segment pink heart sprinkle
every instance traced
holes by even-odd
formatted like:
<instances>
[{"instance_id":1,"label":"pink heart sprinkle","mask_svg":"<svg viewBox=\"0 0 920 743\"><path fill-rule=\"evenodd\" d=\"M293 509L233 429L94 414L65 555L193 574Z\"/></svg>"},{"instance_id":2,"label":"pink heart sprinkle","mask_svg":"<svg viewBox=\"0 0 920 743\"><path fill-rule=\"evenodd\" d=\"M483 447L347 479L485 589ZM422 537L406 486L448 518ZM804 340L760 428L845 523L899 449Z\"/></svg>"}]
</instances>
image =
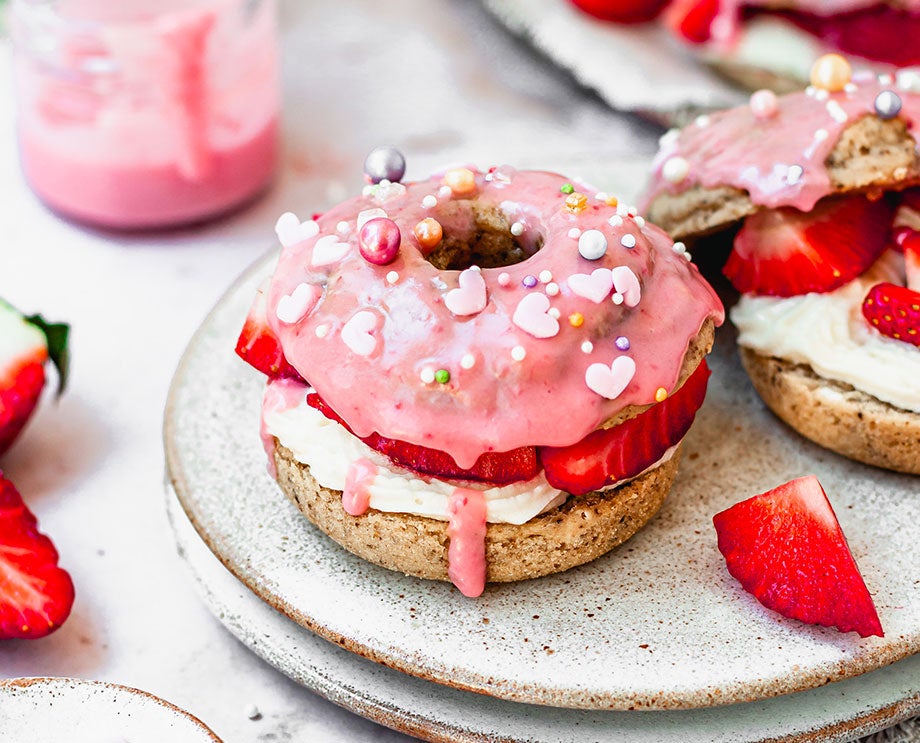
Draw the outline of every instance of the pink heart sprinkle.
<instances>
[{"instance_id":1,"label":"pink heart sprinkle","mask_svg":"<svg viewBox=\"0 0 920 743\"><path fill-rule=\"evenodd\" d=\"M376 329L377 318L374 312L363 310L354 314L342 328L341 333L342 340L351 351L360 356L370 356L377 347L377 339L373 334Z\"/></svg>"},{"instance_id":2,"label":"pink heart sprinkle","mask_svg":"<svg viewBox=\"0 0 920 743\"><path fill-rule=\"evenodd\" d=\"M312 310L322 293L321 287L304 283L300 283L291 294L283 296L277 303L276 314L280 321L289 324L294 324L298 322Z\"/></svg>"},{"instance_id":3,"label":"pink heart sprinkle","mask_svg":"<svg viewBox=\"0 0 920 743\"><path fill-rule=\"evenodd\" d=\"M572 292L595 303L601 303L608 297L614 285L614 280L612 270L605 268L595 269L591 274L574 274L569 277L567 283Z\"/></svg>"},{"instance_id":4,"label":"pink heart sprinkle","mask_svg":"<svg viewBox=\"0 0 920 743\"><path fill-rule=\"evenodd\" d=\"M485 282L479 269L472 267L461 272L459 276L459 287L448 292L444 297L445 304L452 313L459 316L466 316L476 314L482 311L487 303L487 295Z\"/></svg>"},{"instance_id":5,"label":"pink heart sprinkle","mask_svg":"<svg viewBox=\"0 0 920 743\"><path fill-rule=\"evenodd\" d=\"M641 298L641 287L638 279L632 270L626 266L618 266L612 270L613 284L617 292L623 296L625 304L629 307L633 307L637 305Z\"/></svg>"},{"instance_id":6,"label":"pink heart sprinkle","mask_svg":"<svg viewBox=\"0 0 920 743\"><path fill-rule=\"evenodd\" d=\"M511 318L515 325L536 338L550 338L558 334L560 327L557 319L548 314L550 307L550 301L545 294L535 292L527 295L520 301Z\"/></svg>"},{"instance_id":7,"label":"pink heart sprinkle","mask_svg":"<svg viewBox=\"0 0 920 743\"><path fill-rule=\"evenodd\" d=\"M634 377L636 369L635 361L627 356L620 356L614 360L610 366L600 363L591 364L587 369L585 375L585 382L589 389L607 399L616 399L625 389Z\"/></svg>"},{"instance_id":8,"label":"pink heart sprinkle","mask_svg":"<svg viewBox=\"0 0 920 743\"><path fill-rule=\"evenodd\" d=\"M334 235L326 235L318 240L314 244L311 263L314 267L330 265L339 261L349 252L351 246L347 243L339 242L338 238Z\"/></svg>"}]
</instances>

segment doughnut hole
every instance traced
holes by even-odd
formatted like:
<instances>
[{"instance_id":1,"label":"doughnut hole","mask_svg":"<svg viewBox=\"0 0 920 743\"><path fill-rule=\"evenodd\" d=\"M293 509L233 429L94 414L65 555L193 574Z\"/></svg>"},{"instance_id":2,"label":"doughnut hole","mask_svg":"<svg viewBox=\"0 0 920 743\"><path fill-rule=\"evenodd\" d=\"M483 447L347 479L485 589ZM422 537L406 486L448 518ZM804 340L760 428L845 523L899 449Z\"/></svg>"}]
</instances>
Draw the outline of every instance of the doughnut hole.
<instances>
[{"instance_id":1,"label":"doughnut hole","mask_svg":"<svg viewBox=\"0 0 920 743\"><path fill-rule=\"evenodd\" d=\"M484 204L474 200L453 200L441 206L434 216L442 224L443 238L437 246L425 255L426 260L440 270L462 270L474 265L483 268L494 268L513 265L528 259L543 247L544 236L537 230L526 230L519 236L512 235L510 219L495 205Z\"/></svg>"}]
</instances>

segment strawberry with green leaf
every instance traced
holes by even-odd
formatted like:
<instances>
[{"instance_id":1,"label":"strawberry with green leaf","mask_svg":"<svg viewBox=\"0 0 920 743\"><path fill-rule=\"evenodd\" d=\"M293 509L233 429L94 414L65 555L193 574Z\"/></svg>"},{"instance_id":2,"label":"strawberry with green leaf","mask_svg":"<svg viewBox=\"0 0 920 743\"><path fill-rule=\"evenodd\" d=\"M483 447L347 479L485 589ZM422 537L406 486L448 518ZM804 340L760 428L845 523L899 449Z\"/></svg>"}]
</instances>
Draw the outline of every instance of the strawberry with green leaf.
<instances>
[{"instance_id":1,"label":"strawberry with green leaf","mask_svg":"<svg viewBox=\"0 0 920 743\"><path fill-rule=\"evenodd\" d=\"M0 455L10 446L23 428L34 410L45 383L45 365L50 360L57 369L58 379L57 395L61 394L66 384L69 357L67 345L69 327L65 324L49 322L39 315L25 316L0 298Z\"/></svg>"}]
</instances>

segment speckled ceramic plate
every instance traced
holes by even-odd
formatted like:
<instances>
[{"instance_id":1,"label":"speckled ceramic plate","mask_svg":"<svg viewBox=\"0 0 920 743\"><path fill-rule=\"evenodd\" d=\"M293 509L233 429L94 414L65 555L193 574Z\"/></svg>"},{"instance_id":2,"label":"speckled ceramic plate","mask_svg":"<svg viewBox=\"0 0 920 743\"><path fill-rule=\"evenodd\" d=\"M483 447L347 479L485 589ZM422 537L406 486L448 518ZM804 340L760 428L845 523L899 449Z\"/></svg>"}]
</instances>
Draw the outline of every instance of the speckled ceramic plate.
<instances>
[{"instance_id":1,"label":"speckled ceramic plate","mask_svg":"<svg viewBox=\"0 0 920 743\"><path fill-rule=\"evenodd\" d=\"M612 554L564 574L516 584L490 586L479 600L464 599L450 584L414 579L373 566L339 548L305 520L268 476L259 435L259 406L264 379L234 356L233 346L256 287L276 260L272 254L256 264L219 303L193 339L177 371L167 405L165 428L167 466L178 496L199 534L224 564L260 597L297 623L354 652L422 678L510 700L565 707L604 709L679 709L755 700L816 687L879 668L920 650L920 496L917 479L864 467L809 444L771 416L756 397L738 363L731 327L719 330L709 395L686 442L680 475L662 511L647 528ZM816 473L828 492L879 611L887 637L866 639L785 619L763 608L726 573L711 523L712 514L744 498L806 473Z\"/></svg>"},{"instance_id":2,"label":"speckled ceramic plate","mask_svg":"<svg viewBox=\"0 0 920 743\"><path fill-rule=\"evenodd\" d=\"M379 665L346 651L295 624L255 596L220 565L193 529L171 487L167 487L167 508L180 551L195 578L200 592L214 615L249 648L286 675L341 706L380 723L429 740L456 743L480 743L485 740L501 743L595 743L599 740L638 743L746 743L765 740L822 743L854 740L920 712L920 654L883 669L813 690L757 702L694 710L655 712L632 712L569 710L514 703L433 684Z\"/></svg>"},{"instance_id":3,"label":"speckled ceramic plate","mask_svg":"<svg viewBox=\"0 0 920 743\"><path fill-rule=\"evenodd\" d=\"M5 743L54 743L58 741L69 743L208 743L220 743L220 739L197 718L167 702L143 691L119 685L78 679L58 678L23 678L0 681L0 739Z\"/></svg>"},{"instance_id":4,"label":"speckled ceramic plate","mask_svg":"<svg viewBox=\"0 0 920 743\"><path fill-rule=\"evenodd\" d=\"M659 24L624 25L600 21L580 11L568 0L483 0L484 6L511 32L524 38L556 64L570 73L582 84L593 89L611 106L619 110L636 111L670 125L681 125L704 111L736 105L745 100L746 95L703 64Z\"/></svg>"}]
</instances>

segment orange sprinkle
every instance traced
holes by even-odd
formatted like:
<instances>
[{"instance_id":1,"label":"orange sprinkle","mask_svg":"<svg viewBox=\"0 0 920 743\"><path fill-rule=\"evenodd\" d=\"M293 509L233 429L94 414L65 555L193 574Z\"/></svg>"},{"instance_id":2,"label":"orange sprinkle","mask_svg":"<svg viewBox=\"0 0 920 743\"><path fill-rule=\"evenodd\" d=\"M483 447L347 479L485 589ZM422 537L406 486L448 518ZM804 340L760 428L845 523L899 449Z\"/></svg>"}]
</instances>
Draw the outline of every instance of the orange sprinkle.
<instances>
[{"instance_id":1,"label":"orange sprinkle","mask_svg":"<svg viewBox=\"0 0 920 743\"><path fill-rule=\"evenodd\" d=\"M578 213L584 210L587 206L588 200L585 194L578 192L574 192L565 199L565 205L568 210L574 213Z\"/></svg>"},{"instance_id":2,"label":"orange sprinkle","mask_svg":"<svg viewBox=\"0 0 920 743\"><path fill-rule=\"evenodd\" d=\"M617 197L613 196L611 196L607 198L605 203L609 206L613 207L617 207L619 202L618 201Z\"/></svg>"},{"instance_id":3,"label":"orange sprinkle","mask_svg":"<svg viewBox=\"0 0 920 743\"><path fill-rule=\"evenodd\" d=\"M569 315L568 320L571 326L576 327L581 327L584 322L584 316L580 313L577 312Z\"/></svg>"},{"instance_id":4,"label":"orange sprinkle","mask_svg":"<svg viewBox=\"0 0 920 743\"><path fill-rule=\"evenodd\" d=\"M441 242L443 235L443 229L440 223L434 218L425 218L414 227L414 233L419 244L422 248L431 249L435 247Z\"/></svg>"},{"instance_id":5,"label":"orange sprinkle","mask_svg":"<svg viewBox=\"0 0 920 743\"><path fill-rule=\"evenodd\" d=\"M443 181L451 189L454 194L463 195L467 195L473 193L476 189L475 174L470 170L466 168L458 168L447 171L444 176Z\"/></svg>"},{"instance_id":6,"label":"orange sprinkle","mask_svg":"<svg viewBox=\"0 0 920 743\"><path fill-rule=\"evenodd\" d=\"M663 402L668 396L667 390L663 387L659 387L655 394L655 400L658 402Z\"/></svg>"}]
</instances>

